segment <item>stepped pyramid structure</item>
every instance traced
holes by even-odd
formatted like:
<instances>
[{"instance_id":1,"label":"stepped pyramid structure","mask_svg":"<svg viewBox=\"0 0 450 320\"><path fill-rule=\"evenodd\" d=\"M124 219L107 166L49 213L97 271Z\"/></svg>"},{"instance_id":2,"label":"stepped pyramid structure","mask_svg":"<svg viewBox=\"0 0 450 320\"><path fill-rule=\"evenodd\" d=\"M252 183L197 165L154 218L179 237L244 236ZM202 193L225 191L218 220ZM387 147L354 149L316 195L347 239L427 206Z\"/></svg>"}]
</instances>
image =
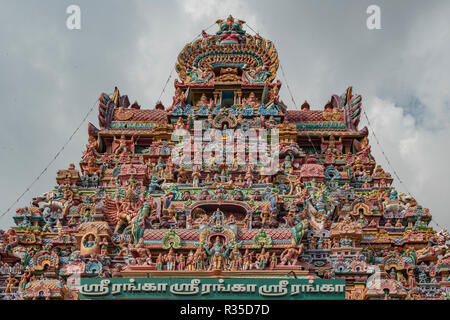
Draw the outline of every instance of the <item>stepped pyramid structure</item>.
<instances>
[{"instance_id":1,"label":"stepped pyramid structure","mask_svg":"<svg viewBox=\"0 0 450 320\"><path fill-rule=\"evenodd\" d=\"M448 299L450 291L448 246L449 234L444 230L438 232L429 227L431 214L410 196L396 191L390 174L377 165L371 153L367 128L358 129L363 99L349 88L342 95L333 95L324 107L313 110L306 101L300 106L286 106L278 95L282 83L275 78L279 63L274 43L257 35L252 36L243 29L244 22L231 17L217 21L220 30L187 44L180 53L175 67L178 74L172 103L166 107L160 102L153 108L145 109L115 88L113 94L100 94L98 109L98 126L88 123L88 144L77 169L74 164L57 172L55 188L32 199L29 206L17 209L14 218L15 226L0 233L0 283L2 299L194 298L327 299Z\"/></svg>"}]
</instances>

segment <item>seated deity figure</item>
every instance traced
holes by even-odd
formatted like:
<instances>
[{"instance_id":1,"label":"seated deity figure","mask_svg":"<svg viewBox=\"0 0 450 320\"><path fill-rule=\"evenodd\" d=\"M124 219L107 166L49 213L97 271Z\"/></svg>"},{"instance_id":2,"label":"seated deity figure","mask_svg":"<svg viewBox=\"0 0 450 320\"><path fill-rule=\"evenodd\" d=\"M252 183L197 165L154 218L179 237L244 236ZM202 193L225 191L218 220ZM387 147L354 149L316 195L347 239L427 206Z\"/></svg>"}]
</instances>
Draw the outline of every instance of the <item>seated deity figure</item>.
<instances>
[{"instance_id":1,"label":"seated deity figure","mask_svg":"<svg viewBox=\"0 0 450 320\"><path fill-rule=\"evenodd\" d=\"M330 140L325 140L322 136L322 152L329 151L330 151L335 154L341 154L342 152L342 139L340 136L337 142L335 138L332 134L329 139Z\"/></svg>"},{"instance_id":2,"label":"seated deity figure","mask_svg":"<svg viewBox=\"0 0 450 320\"><path fill-rule=\"evenodd\" d=\"M402 224L400 219L398 219L395 225L396 228L403 228L404 227L403 224Z\"/></svg>"},{"instance_id":3,"label":"seated deity figure","mask_svg":"<svg viewBox=\"0 0 450 320\"><path fill-rule=\"evenodd\" d=\"M230 261L231 259L230 265L228 269L234 271L240 270L242 266L242 256L238 248L237 242L230 254Z\"/></svg>"},{"instance_id":4,"label":"seated deity figure","mask_svg":"<svg viewBox=\"0 0 450 320\"><path fill-rule=\"evenodd\" d=\"M177 259L176 255L175 255L172 246L169 251L164 257L163 259L166 263L166 267L168 271L172 271L175 270L175 267Z\"/></svg>"},{"instance_id":5,"label":"seated deity figure","mask_svg":"<svg viewBox=\"0 0 450 320\"><path fill-rule=\"evenodd\" d=\"M242 30L242 25L245 21L234 19L230 14L226 21L220 19L215 22L219 25L219 30L217 33L217 39L220 44L237 44L241 42L243 37L242 34L246 32Z\"/></svg>"},{"instance_id":6,"label":"seated deity figure","mask_svg":"<svg viewBox=\"0 0 450 320\"><path fill-rule=\"evenodd\" d=\"M226 21L220 20L216 21L219 26L220 31L219 34L221 34L224 32L230 31L234 31L237 32L242 31L242 24L246 22L245 21L235 20L232 15L229 15Z\"/></svg>"},{"instance_id":7,"label":"seated deity figure","mask_svg":"<svg viewBox=\"0 0 450 320\"><path fill-rule=\"evenodd\" d=\"M331 102L329 102L325 105L324 109L323 116L325 120L330 121L337 121L341 120L341 114L339 110L336 106L333 106Z\"/></svg>"},{"instance_id":8,"label":"seated deity figure","mask_svg":"<svg viewBox=\"0 0 450 320\"><path fill-rule=\"evenodd\" d=\"M290 175L293 173L293 169L292 160L290 155L286 155L286 156L281 166L281 170L283 171L285 175Z\"/></svg>"},{"instance_id":9,"label":"seated deity figure","mask_svg":"<svg viewBox=\"0 0 450 320\"><path fill-rule=\"evenodd\" d=\"M275 268L277 264L277 257L275 252L273 252L270 258L270 262L269 267L271 270L275 269Z\"/></svg>"},{"instance_id":10,"label":"seated deity figure","mask_svg":"<svg viewBox=\"0 0 450 320\"><path fill-rule=\"evenodd\" d=\"M224 169L220 171L220 174L217 174L217 172L214 176L214 182L212 186L214 188L220 188L218 187L225 188L230 188L234 183L233 179L232 179L231 175L227 174Z\"/></svg>"},{"instance_id":11,"label":"seated deity figure","mask_svg":"<svg viewBox=\"0 0 450 320\"><path fill-rule=\"evenodd\" d=\"M353 166L352 167L353 173L355 177L359 177L363 176L365 169L364 171L364 166L359 158L358 157L355 161Z\"/></svg>"},{"instance_id":12,"label":"seated deity figure","mask_svg":"<svg viewBox=\"0 0 450 320\"><path fill-rule=\"evenodd\" d=\"M196 104L197 107L200 107L207 104L208 101L206 95L203 93L201 96L201 97Z\"/></svg>"},{"instance_id":13,"label":"seated deity figure","mask_svg":"<svg viewBox=\"0 0 450 320\"><path fill-rule=\"evenodd\" d=\"M255 109L260 107L260 105L257 101L257 100L256 96L254 92L251 92L249 95L247 101L244 97L243 101L243 105L248 105Z\"/></svg>"}]
</instances>

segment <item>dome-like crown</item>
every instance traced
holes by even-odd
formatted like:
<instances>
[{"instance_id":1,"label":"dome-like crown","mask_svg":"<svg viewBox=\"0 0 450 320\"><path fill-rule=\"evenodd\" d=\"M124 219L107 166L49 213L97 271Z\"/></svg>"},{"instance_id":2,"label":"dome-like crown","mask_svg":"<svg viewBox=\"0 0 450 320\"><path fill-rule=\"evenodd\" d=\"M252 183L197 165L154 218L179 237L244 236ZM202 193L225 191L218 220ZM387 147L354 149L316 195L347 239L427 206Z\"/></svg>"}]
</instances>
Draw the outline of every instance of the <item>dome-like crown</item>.
<instances>
[{"instance_id":1,"label":"dome-like crown","mask_svg":"<svg viewBox=\"0 0 450 320\"><path fill-rule=\"evenodd\" d=\"M219 28L215 35L210 35L203 31L202 38L187 44L185 46L178 56L178 61L175 68L181 81L186 84L190 83L194 84L211 83L222 74L234 74L234 77L227 77L235 82L239 79L244 84L262 84L272 82L275 78L279 63L278 59L278 55L273 43L257 35L253 36L247 33L241 28L245 21L234 19L231 15L225 20L216 20Z\"/></svg>"}]
</instances>

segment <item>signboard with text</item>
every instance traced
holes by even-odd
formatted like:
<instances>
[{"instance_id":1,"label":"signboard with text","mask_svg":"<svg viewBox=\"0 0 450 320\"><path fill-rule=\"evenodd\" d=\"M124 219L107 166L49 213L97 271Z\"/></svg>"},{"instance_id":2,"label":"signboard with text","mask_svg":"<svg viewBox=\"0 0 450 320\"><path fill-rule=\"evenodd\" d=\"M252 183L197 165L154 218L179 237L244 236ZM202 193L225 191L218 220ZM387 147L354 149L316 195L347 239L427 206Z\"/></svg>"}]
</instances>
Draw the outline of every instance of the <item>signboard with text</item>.
<instances>
[{"instance_id":1,"label":"signboard with text","mask_svg":"<svg viewBox=\"0 0 450 320\"><path fill-rule=\"evenodd\" d=\"M281 300L324 299L345 299L345 279L308 279L280 278L167 278L81 278L79 293L79 299L234 299L272 299Z\"/></svg>"}]
</instances>

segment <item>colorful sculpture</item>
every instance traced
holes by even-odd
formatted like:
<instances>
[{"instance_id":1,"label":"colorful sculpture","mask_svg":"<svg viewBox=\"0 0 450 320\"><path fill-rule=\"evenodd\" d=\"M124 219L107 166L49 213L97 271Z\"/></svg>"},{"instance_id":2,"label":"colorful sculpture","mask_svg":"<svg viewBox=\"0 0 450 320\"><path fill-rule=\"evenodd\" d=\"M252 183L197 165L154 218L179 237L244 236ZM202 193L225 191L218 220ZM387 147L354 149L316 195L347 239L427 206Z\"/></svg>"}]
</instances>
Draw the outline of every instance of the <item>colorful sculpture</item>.
<instances>
[{"instance_id":1,"label":"colorful sculpture","mask_svg":"<svg viewBox=\"0 0 450 320\"><path fill-rule=\"evenodd\" d=\"M395 190L391 175L376 164L371 152L367 128L357 129L363 100L349 88L341 95L333 95L322 110L313 110L306 101L299 111L288 109L279 96L281 82L274 81L279 64L277 52L272 42L246 33L243 22L230 16L225 20L218 20L219 31L213 35L203 33L203 38L187 44L179 54L175 68L180 80L176 80L172 105L166 110L160 101L153 110L142 108L136 103L131 106L126 95L104 93L99 98L99 130L90 123L88 143L80 161L80 174L73 164L57 173L57 187L44 195L34 198L29 206L16 209L15 226L0 234L0 279L7 286L1 297L18 297L24 299L72 299L77 297L77 287L69 285L73 274L89 278L114 278L122 276L150 277L254 277L289 276L294 272L299 278L346 279L346 299L443 299L449 297L449 234L444 230L437 232L429 226L432 216L411 197ZM179 132L194 135L194 121L201 121L202 136L206 136L209 129L223 130L217 138L222 142L244 140L249 133L249 142L256 143L260 137L251 137L251 131L278 129L280 142L275 150L266 149L258 154L256 144L243 145L244 162L239 160L237 150L226 147L222 155L212 150L211 140L198 142L195 137L187 137L181 149ZM194 156L210 150L210 156L199 163ZM280 155L276 158L268 157L275 151Z\"/></svg>"}]
</instances>

